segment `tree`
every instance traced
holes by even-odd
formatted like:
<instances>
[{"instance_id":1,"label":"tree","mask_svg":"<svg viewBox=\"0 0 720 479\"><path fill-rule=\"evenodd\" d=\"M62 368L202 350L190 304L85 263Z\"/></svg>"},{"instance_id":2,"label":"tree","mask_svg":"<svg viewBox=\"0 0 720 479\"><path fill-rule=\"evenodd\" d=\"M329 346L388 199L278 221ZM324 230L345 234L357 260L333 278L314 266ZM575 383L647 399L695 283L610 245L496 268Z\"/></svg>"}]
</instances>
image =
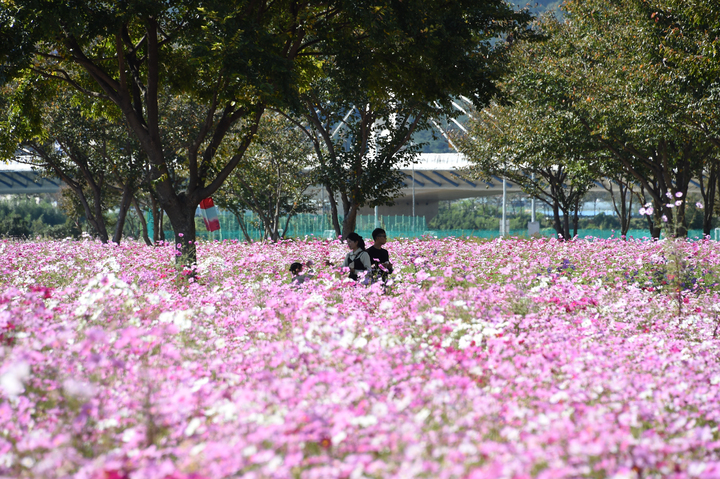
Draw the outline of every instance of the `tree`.
<instances>
[{"instance_id":1,"label":"tree","mask_svg":"<svg viewBox=\"0 0 720 479\"><path fill-rule=\"evenodd\" d=\"M666 70L666 80L681 85L693 92L693 98L680 113L683 121L704 134L716 146L720 148L720 101L717 96L720 91L720 5L715 0L698 0L691 3L680 0L632 0L631 5L639 15L647 19L645 26L652 34L655 40L651 53L662 63Z\"/></svg>"},{"instance_id":2,"label":"tree","mask_svg":"<svg viewBox=\"0 0 720 479\"><path fill-rule=\"evenodd\" d=\"M341 94L324 100L319 96L306 96L307 105L303 116L307 124L295 121L312 143L318 163L314 171L315 178L327 190L331 208L331 216L336 233L345 237L355 230L357 213L361 206L390 204L399 196L404 177L397 167L411 164L421 145L408 144L418 125L425 125L420 109L404 107L392 98L372 100L359 91L349 99ZM343 214L343 226L338 223L338 207L336 195L340 198Z\"/></svg>"},{"instance_id":3,"label":"tree","mask_svg":"<svg viewBox=\"0 0 720 479\"><path fill-rule=\"evenodd\" d=\"M252 0L179 0L171 3L134 0L111 3L26 0L12 0L0 13L0 80L36 75L67 84L91 97L110 101L121 113L146 157L159 203L169 217L182 252L179 265L196 261L194 213L200 201L216 192L243 158L266 108L297 104L298 94L321 70L318 65L332 58L340 72L372 67L374 71L364 89L386 83L398 95L406 96L418 82L406 86L405 80L436 70L443 72L421 80L425 92L445 92L447 83L483 98L491 87L494 74L485 55L492 35L520 28L529 16L514 12L501 0L450 0L441 5L421 0L333 0L304 2L285 0L271 2ZM179 165L171 164L173 155L159 124L169 108L161 99L167 93L183 95L196 105L202 119L186 132ZM233 128L242 125L242 138L232 157L220 159L216 156ZM175 165L182 174L181 186L171 180L170 171ZM453 71L472 72L453 76Z\"/></svg>"},{"instance_id":4,"label":"tree","mask_svg":"<svg viewBox=\"0 0 720 479\"><path fill-rule=\"evenodd\" d=\"M33 131L23 123L27 118L19 118L11 112L2 112L3 124L12 131L33 132L28 135L19 135L16 140L20 147L26 150L30 163L46 173L61 179L75 195L89 224L103 243L107 243L110 239L105 218L110 202L120 201L112 241L120 243L126 216L138 186L142 162L137 156L137 150L131 142L124 125L116 120L100 117L93 118L86 116L71 94L60 89L40 105L38 122L41 126Z\"/></svg>"},{"instance_id":5,"label":"tree","mask_svg":"<svg viewBox=\"0 0 720 479\"><path fill-rule=\"evenodd\" d=\"M34 238L38 236L56 238L76 237L80 236L80 231L73 227L72 222L55 207L51 203L58 195L43 194L38 196L15 196L0 202L0 237Z\"/></svg>"},{"instance_id":6,"label":"tree","mask_svg":"<svg viewBox=\"0 0 720 479\"><path fill-rule=\"evenodd\" d=\"M547 40L542 42L515 42L512 55L512 72L500 85L502 93L498 102L531 108L535 116L521 121L525 125L539 125L544 134L515 140L526 144L518 148L529 148L527 141L544 143L542 137L555 138L553 131L561 130L564 140L547 151L552 155L559 150L591 165L601 162L606 170L621 169L651 197L655 207L655 225L665 216L669 223L678 225L673 234L681 236L687 234L684 222L684 203L675 208L675 194L686 196L690 179L698 176L717 156L716 148L708 138L687 122L686 117L696 98L708 94L706 89L696 88L680 80L679 76L656 51L660 40L652 18L636 7L634 2L619 2L612 0L571 1L564 4L567 14L564 24L547 18L541 25ZM654 236L659 234L659 229L653 229ZM668 202L667 194L674 198Z\"/></svg>"},{"instance_id":7,"label":"tree","mask_svg":"<svg viewBox=\"0 0 720 479\"><path fill-rule=\"evenodd\" d=\"M663 215L678 228L671 233L683 237L687 231L684 218L685 203L673 208L676 193L686 197L690 178L701 176L716 159L717 148L708 137L693 126L689 119L695 116L699 98L703 104L711 93L708 84L693 81L663 54L667 34L657 29L656 15L649 11L645 2L616 2L596 0L592 2L568 2L567 7L574 21L567 35L581 45L574 59L585 58L588 66L583 72L589 79L580 94L587 94L586 101L577 102L574 113L580 118L589 134L593 135L599 147L608 151L643 188L654 202L657 224ZM668 191L673 200L668 202ZM591 39L582 43L581 38Z\"/></svg>"},{"instance_id":8,"label":"tree","mask_svg":"<svg viewBox=\"0 0 720 479\"><path fill-rule=\"evenodd\" d=\"M382 8L384 33L389 43L351 58L343 55L323 64L323 73L301 95L301 108L291 111L303 119L301 124L315 147L319 163L316 171L319 182L327 189L335 234L346 236L355 229L357 213L361 207L392 204L405 180L397 168L410 164L423 145L410 142L414 132L426 130L432 117L446 115L455 96L468 94L476 105L483 105L495 90L494 84L504 69L505 42L493 42L506 34L522 39L532 33L521 28L530 18L527 12L514 12L501 2L487 1L461 4L427 2L394 4L399 16L386 15L387 7ZM458 14L464 7L463 23L457 23ZM342 209L343 225L338 224L339 205ZM414 32L408 39L403 32Z\"/></svg>"},{"instance_id":9,"label":"tree","mask_svg":"<svg viewBox=\"0 0 720 479\"><path fill-rule=\"evenodd\" d=\"M473 164L467 171L470 176L488 179L493 175L503 177L516 184L526 193L548 205L553 212L553 226L560 238L569 239L577 234L579 205L582 198L590 188L598 174L598 163L578 146L577 129L568 118L538 109L531 101L527 101L519 94L513 97L514 102L504 105L494 104L471 115L468 134L455 136L460 149ZM571 220L574 227L572 235L570 228Z\"/></svg>"},{"instance_id":10,"label":"tree","mask_svg":"<svg viewBox=\"0 0 720 479\"><path fill-rule=\"evenodd\" d=\"M672 73L675 81L683 85L691 85L695 93L694 100L682 113L682 120L692 128L703 133L709 142L720 149L720 6L715 0L699 0L692 3L676 0L653 0L648 2L635 1L634 5L648 17L653 20L650 24L658 41L656 53ZM705 165L698 178L705 207L703 213L703 231L706 236L710 234L716 194L720 189L720 162L717 155Z\"/></svg>"},{"instance_id":11,"label":"tree","mask_svg":"<svg viewBox=\"0 0 720 479\"><path fill-rule=\"evenodd\" d=\"M632 216L632 210L633 198L635 193L633 181L627 178L621 174L606 174L604 178L600 178L598 181L603 188L609 193L616 216L619 220L620 226L621 237L626 237L630 227Z\"/></svg>"},{"instance_id":12,"label":"tree","mask_svg":"<svg viewBox=\"0 0 720 479\"><path fill-rule=\"evenodd\" d=\"M493 198L484 198L468 199L456 201L441 202L437 216L432 219L428 225L430 229L450 230L454 229L469 230L497 230L498 221L501 216L501 208ZM513 209L513 214L509 221L511 230L519 230L525 228L532 215L522 209L518 210ZM541 221L545 215L539 212L536 217ZM493 199L492 203L488 203L489 199Z\"/></svg>"},{"instance_id":13,"label":"tree","mask_svg":"<svg viewBox=\"0 0 720 479\"><path fill-rule=\"evenodd\" d=\"M311 146L303 134L290 122L279 115L265 115L259 126L256 141L251 145L242 161L214 197L217 205L233 213L241 226L247 241L251 241L244 224L244 214L247 209L254 212L261 221L265 237L277 242L287 231L291 218L298 213L310 212L315 210L310 197L305 192L312 182L310 170L314 163ZM284 227L281 228L280 218L286 217Z\"/></svg>"}]
</instances>

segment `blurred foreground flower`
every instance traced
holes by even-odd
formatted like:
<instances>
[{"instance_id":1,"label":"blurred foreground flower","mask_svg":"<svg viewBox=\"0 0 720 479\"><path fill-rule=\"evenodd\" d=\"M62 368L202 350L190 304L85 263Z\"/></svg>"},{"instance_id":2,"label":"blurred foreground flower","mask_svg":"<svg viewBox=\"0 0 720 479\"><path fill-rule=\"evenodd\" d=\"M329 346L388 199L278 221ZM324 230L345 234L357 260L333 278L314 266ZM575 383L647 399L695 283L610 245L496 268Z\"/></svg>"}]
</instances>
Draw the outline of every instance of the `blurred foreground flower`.
<instances>
[{"instance_id":1,"label":"blurred foreground flower","mask_svg":"<svg viewBox=\"0 0 720 479\"><path fill-rule=\"evenodd\" d=\"M10 365L0 377L0 388L2 388L6 395L10 397L15 397L21 394L25 391L24 383L30 377L30 367L28 363L24 361L21 361Z\"/></svg>"}]
</instances>

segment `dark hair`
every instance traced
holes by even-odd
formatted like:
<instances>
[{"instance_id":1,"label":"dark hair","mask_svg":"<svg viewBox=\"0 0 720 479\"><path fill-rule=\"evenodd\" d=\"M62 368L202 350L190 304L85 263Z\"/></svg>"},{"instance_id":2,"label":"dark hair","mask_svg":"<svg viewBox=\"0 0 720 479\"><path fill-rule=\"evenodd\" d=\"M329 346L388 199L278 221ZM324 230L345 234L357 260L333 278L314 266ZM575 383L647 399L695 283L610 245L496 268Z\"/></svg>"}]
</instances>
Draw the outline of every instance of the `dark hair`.
<instances>
[{"instance_id":1,"label":"dark hair","mask_svg":"<svg viewBox=\"0 0 720 479\"><path fill-rule=\"evenodd\" d=\"M294 275L294 274L298 274L302 269L302 264L298 262L295 262L291 264L290 268L290 272Z\"/></svg>"},{"instance_id":2,"label":"dark hair","mask_svg":"<svg viewBox=\"0 0 720 479\"><path fill-rule=\"evenodd\" d=\"M364 240L363 239L360 235L354 232L353 232L348 235L346 239L349 240L357 242L361 250L365 250L366 249Z\"/></svg>"},{"instance_id":3,"label":"dark hair","mask_svg":"<svg viewBox=\"0 0 720 479\"><path fill-rule=\"evenodd\" d=\"M376 240L377 236L378 236L382 235L387 236L387 234L385 230L381 228L376 228L372 233L373 240Z\"/></svg>"}]
</instances>

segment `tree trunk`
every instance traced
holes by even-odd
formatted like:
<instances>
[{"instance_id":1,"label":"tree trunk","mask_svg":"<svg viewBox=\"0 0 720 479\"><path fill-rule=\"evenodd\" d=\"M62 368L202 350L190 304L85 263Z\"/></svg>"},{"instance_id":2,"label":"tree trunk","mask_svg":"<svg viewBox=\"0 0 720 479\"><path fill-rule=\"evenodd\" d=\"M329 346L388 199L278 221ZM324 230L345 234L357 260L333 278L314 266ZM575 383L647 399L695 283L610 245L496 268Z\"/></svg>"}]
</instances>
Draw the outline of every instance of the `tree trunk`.
<instances>
[{"instance_id":1,"label":"tree trunk","mask_svg":"<svg viewBox=\"0 0 720 479\"><path fill-rule=\"evenodd\" d=\"M151 211L153 219L153 243L157 244L157 243L163 239L161 234L162 226L162 217L163 213L159 206L156 198L152 191L150 192L151 206Z\"/></svg>"},{"instance_id":2,"label":"tree trunk","mask_svg":"<svg viewBox=\"0 0 720 479\"><path fill-rule=\"evenodd\" d=\"M243 213L234 212L233 210L233 213L238 223L245 238L248 243L252 243L252 240L249 235L247 231L247 226L245 223L243 215L244 215L244 211Z\"/></svg>"},{"instance_id":3,"label":"tree trunk","mask_svg":"<svg viewBox=\"0 0 720 479\"><path fill-rule=\"evenodd\" d=\"M40 156L45 162L45 167L55 172L59 178L63 180L73 191L82 205L87 221L99 236L102 243L107 243L109 239L102 214L101 200L102 196L100 189L94 181L94 178L83 168L83 175L88 182L92 191L95 204L92 210L81 184L74 179L68 176L64 170L57 165L46 151L42 144L33 143L32 147ZM71 158L76 165L82 169L82 164L78 162L77 158L73 156Z\"/></svg>"},{"instance_id":4,"label":"tree trunk","mask_svg":"<svg viewBox=\"0 0 720 479\"><path fill-rule=\"evenodd\" d=\"M351 203L350 207L345 216L343 223L342 238L345 239L350 233L354 232L356 227L357 213L359 209L358 204Z\"/></svg>"},{"instance_id":5,"label":"tree trunk","mask_svg":"<svg viewBox=\"0 0 720 479\"><path fill-rule=\"evenodd\" d=\"M109 238L103 216L102 203L102 194L99 188L92 187L93 192L94 204L94 219L96 228L100 228L98 232L100 236L103 243L107 243L109 240Z\"/></svg>"},{"instance_id":6,"label":"tree trunk","mask_svg":"<svg viewBox=\"0 0 720 479\"><path fill-rule=\"evenodd\" d=\"M713 161L709 174L707 182L707 187L705 187L701 171L700 174L700 178L701 192L704 204L703 217L703 233L707 238L711 233L715 199L718 183L720 183L720 175L718 175L718 164Z\"/></svg>"},{"instance_id":7,"label":"tree trunk","mask_svg":"<svg viewBox=\"0 0 720 479\"><path fill-rule=\"evenodd\" d=\"M325 187L329 195L329 199L331 210L331 219L335 232L336 238L341 236L342 233L340 224L338 218L338 213L337 202L335 198L334 193L329 187Z\"/></svg>"},{"instance_id":8,"label":"tree trunk","mask_svg":"<svg viewBox=\"0 0 720 479\"><path fill-rule=\"evenodd\" d=\"M168 208L166 212L173 228L175 237L176 253L176 265L178 270L189 269L195 264L197 259L196 250L196 240L195 217L196 205L192 206L188 205L179 205L175 208Z\"/></svg>"},{"instance_id":9,"label":"tree trunk","mask_svg":"<svg viewBox=\"0 0 720 479\"><path fill-rule=\"evenodd\" d=\"M117 222L112 241L117 244L120 243L125 222L128 210L129 210L133 197L131 181L127 181L123 188L123 193L120 205Z\"/></svg>"},{"instance_id":10,"label":"tree trunk","mask_svg":"<svg viewBox=\"0 0 720 479\"><path fill-rule=\"evenodd\" d=\"M660 205L656 202L655 196L651 195L651 204L653 205L654 211L653 215L647 215L645 216L650 234L652 239L659 239L661 231L658 221L659 221L659 217ZM642 205L648 204L646 196L645 187L641 184L639 193L635 193L638 199Z\"/></svg>"},{"instance_id":11,"label":"tree trunk","mask_svg":"<svg viewBox=\"0 0 720 479\"><path fill-rule=\"evenodd\" d=\"M144 215L140 206L135 196L133 194L132 201L133 205L138 216L142 229L142 233L144 241L147 246L151 246L153 244L149 237L147 225Z\"/></svg>"},{"instance_id":12,"label":"tree trunk","mask_svg":"<svg viewBox=\"0 0 720 479\"><path fill-rule=\"evenodd\" d=\"M555 230L558 235L558 239L563 239L564 233L561 222L559 206L557 200L553 199L553 225Z\"/></svg>"},{"instance_id":13,"label":"tree trunk","mask_svg":"<svg viewBox=\"0 0 720 479\"><path fill-rule=\"evenodd\" d=\"M283 233L281 236L282 239L285 239L289 226L291 219L296 215L294 214L295 213L289 212L286 218L285 224L284 226Z\"/></svg>"},{"instance_id":14,"label":"tree trunk","mask_svg":"<svg viewBox=\"0 0 720 479\"><path fill-rule=\"evenodd\" d=\"M579 208L580 196L578 195L575 201L573 219L573 238L577 237L578 233L579 213Z\"/></svg>"},{"instance_id":15,"label":"tree trunk","mask_svg":"<svg viewBox=\"0 0 720 479\"><path fill-rule=\"evenodd\" d=\"M620 221L621 229L621 236L626 237L629 230L632 213L633 191L626 181L617 177L610 180L608 180L608 185L606 188L604 181L602 184L603 188L610 193L610 196L613 204L613 208ZM615 198L612 185L612 181L615 181L619 187L619 194L620 206Z\"/></svg>"},{"instance_id":16,"label":"tree trunk","mask_svg":"<svg viewBox=\"0 0 720 479\"><path fill-rule=\"evenodd\" d=\"M655 239L659 239L661 231L661 227L656 227L656 222L652 219L650 215L649 214L646 218L648 223L648 228L652 238Z\"/></svg>"},{"instance_id":17,"label":"tree trunk","mask_svg":"<svg viewBox=\"0 0 720 479\"><path fill-rule=\"evenodd\" d=\"M102 211L100 209L100 214L98 218L93 212L93 209L97 212L98 208L97 207L91 209L87 198L82 190L82 187L73 182L67 184L71 185L71 188L75 193L83 207L86 217L86 219L90 225L98 235L102 243L107 243L109 239L102 215ZM95 202L99 201L96 197Z\"/></svg>"},{"instance_id":18,"label":"tree trunk","mask_svg":"<svg viewBox=\"0 0 720 479\"><path fill-rule=\"evenodd\" d=\"M680 205L674 208L675 221L674 226L674 237L680 238L687 237L688 231L685 218L686 203L684 200ZM686 195L682 198L685 199Z\"/></svg>"},{"instance_id":19,"label":"tree trunk","mask_svg":"<svg viewBox=\"0 0 720 479\"><path fill-rule=\"evenodd\" d=\"M620 185L621 215L621 235L626 238L629 230L632 214L632 206L633 198L632 193L627 186Z\"/></svg>"},{"instance_id":20,"label":"tree trunk","mask_svg":"<svg viewBox=\"0 0 720 479\"><path fill-rule=\"evenodd\" d=\"M164 227L164 217L165 213L163 209L162 208L158 208L159 223L158 230L159 231L158 235L159 241L165 242L166 240L165 232Z\"/></svg>"},{"instance_id":21,"label":"tree trunk","mask_svg":"<svg viewBox=\"0 0 720 479\"><path fill-rule=\"evenodd\" d=\"M83 207L88 222L98 235L102 243L107 243L109 239L102 215L102 212L100 208L100 215L96 216L99 207L91 208L84 193L80 187L76 188L72 187L78 197ZM97 197L94 201L98 201ZM95 213L92 212L94 208Z\"/></svg>"},{"instance_id":22,"label":"tree trunk","mask_svg":"<svg viewBox=\"0 0 720 479\"><path fill-rule=\"evenodd\" d=\"M663 224L662 217L662 205L654 203L655 207L653 216L652 220L648 215L648 221L651 234L653 239L659 239L662 232Z\"/></svg>"}]
</instances>

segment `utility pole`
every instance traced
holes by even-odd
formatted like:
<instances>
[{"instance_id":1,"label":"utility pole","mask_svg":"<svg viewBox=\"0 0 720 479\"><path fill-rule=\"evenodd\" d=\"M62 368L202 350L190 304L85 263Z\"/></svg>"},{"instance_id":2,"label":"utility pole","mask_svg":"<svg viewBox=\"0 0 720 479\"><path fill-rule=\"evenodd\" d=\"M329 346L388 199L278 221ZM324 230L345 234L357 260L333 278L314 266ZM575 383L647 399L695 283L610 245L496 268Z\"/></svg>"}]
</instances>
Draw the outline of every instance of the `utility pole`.
<instances>
[{"instance_id":1,"label":"utility pole","mask_svg":"<svg viewBox=\"0 0 720 479\"><path fill-rule=\"evenodd\" d=\"M500 231L503 238L507 235L506 226L506 207L507 185L506 179L503 175L503 182L502 205L502 219Z\"/></svg>"},{"instance_id":2,"label":"utility pole","mask_svg":"<svg viewBox=\"0 0 720 479\"><path fill-rule=\"evenodd\" d=\"M415 171L414 164L413 162L412 169L412 206L413 228L413 232L415 232L417 228L416 229L415 208Z\"/></svg>"}]
</instances>

